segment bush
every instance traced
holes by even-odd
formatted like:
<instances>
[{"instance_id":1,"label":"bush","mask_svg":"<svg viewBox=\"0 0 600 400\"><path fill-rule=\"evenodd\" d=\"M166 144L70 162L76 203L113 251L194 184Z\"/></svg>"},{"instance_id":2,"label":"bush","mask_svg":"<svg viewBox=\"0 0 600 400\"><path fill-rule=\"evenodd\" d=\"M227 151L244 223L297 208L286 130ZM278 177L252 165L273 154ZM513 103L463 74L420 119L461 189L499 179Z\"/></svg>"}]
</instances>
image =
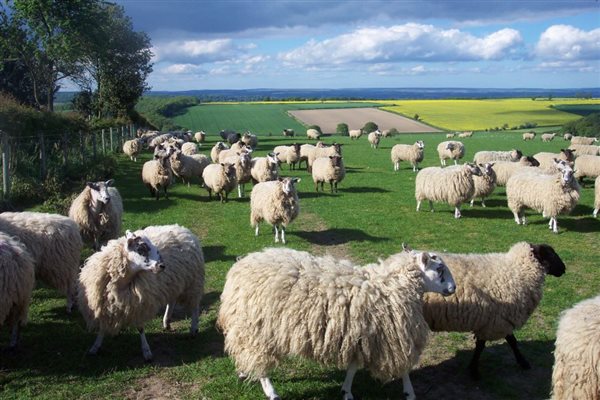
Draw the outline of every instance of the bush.
<instances>
[{"instance_id":1,"label":"bush","mask_svg":"<svg viewBox=\"0 0 600 400\"><path fill-rule=\"evenodd\" d=\"M389 132L390 137L391 136L395 136L401 133L395 128L391 128Z\"/></svg>"},{"instance_id":2,"label":"bush","mask_svg":"<svg viewBox=\"0 0 600 400\"><path fill-rule=\"evenodd\" d=\"M363 126L362 131L366 134L377 130L378 129L378 125L375 123L371 121L369 122L368 122Z\"/></svg>"},{"instance_id":3,"label":"bush","mask_svg":"<svg viewBox=\"0 0 600 400\"><path fill-rule=\"evenodd\" d=\"M592 113L587 116L575 121L570 122L564 125L562 131L566 133L566 132L571 133L575 135L580 136L600 137L600 113Z\"/></svg>"},{"instance_id":4,"label":"bush","mask_svg":"<svg viewBox=\"0 0 600 400\"><path fill-rule=\"evenodd\" d=\"M336 133L342 136L349 136L349 128L347 124L345 123L339 123L336 128Z\"/></svg>"},{"instance_id":5,"label":"bush","mask_svg":"<svg viewBox=\"0 0 600 400\"><path fill-rule=\"evenodd\" d=\"M307 127L307 131L309 129L313 129L317 130L322 136L323 133L320 127L321 126L315 125L311 125Z\"/></svg>"}]
</instances>

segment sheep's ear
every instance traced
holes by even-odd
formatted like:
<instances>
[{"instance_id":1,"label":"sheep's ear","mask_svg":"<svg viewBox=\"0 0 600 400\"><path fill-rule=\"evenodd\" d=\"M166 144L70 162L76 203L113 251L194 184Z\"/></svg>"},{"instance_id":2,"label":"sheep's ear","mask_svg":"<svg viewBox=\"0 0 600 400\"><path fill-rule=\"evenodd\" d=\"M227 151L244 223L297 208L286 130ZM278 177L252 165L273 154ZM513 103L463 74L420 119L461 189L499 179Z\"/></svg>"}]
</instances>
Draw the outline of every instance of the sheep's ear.
<instances>
[{"instance_id":1,"label":"sheep's ear","mask_svg":"<svg viewBox=\"0 0 600 400\"><path fill-rule=\"evenodd\" d=\"M113 186L114 184L114 179L110 179L106 181L105 184L107 186Z\"/></svg>"},{"instance_id":2,"label":"sheep's ear","mask_svg":"<svg viewBox=\"0 0 600 400\"><path fill-rule=\"evenodd\" d=\"M329 156L330 159L333 159L335 157L333 156Z\"/></svg>"},{"instance_id":3,"label":"sheep's ear","mask_svg":"<svg viewBox=\"0 0 600 400\"><path fill-rule=\"evenodd\" d=\"M424 270L427 266L428 262L430 258L429 254L425 251L424 251L420 254L419 258L419 262L421 266Z\"/></svg>"},{"instance_id":4,"label":"sheep's ear","mask_svg":"<svg viewBox=\"0 0 600 400\"><path fill-rule=\"evenodd\" d=\"M496 163L489 163L489 167L493 167L495 164Z\"/></svg>"},{"instance_id":5,"label":"sheep's ear","mask_svg":"<svg viewBox=\"0 0 600 400\"><path fill-rule=\"evenodd\" d=\"M297 183L301 181L301 179L299 178L294 177L296 178L292 178L292 182L295 183Z\"/></svg>"},{"instance_id":6,"label":"sheep's ear","mask_svg":"<svg viewBox=\"0 0 600 400\"><path fill-rule=\"evenodd\" d=\"M86 186L92 189L93 189L97 190L97 186L95 182L92 182L88 181L87 183L86 181Z\"/></svg>"},{"instance_id":7,"label":"sheep's ear","mask_svg":"<svg viewBox=\"0 0 600 400\"><path fill-rule=\"evenodd\" d=\"M282 177L278 177L278 181L281 182L283 181L283 178Z\"/></svg>"},{"instance_id":8,"label":"sheep's ear","mask_svg":"<svg viewBox=\"0 0 600 400\"><path fill-rule=\"evenodd\" d=\"M135 242L137 237L134 233L129 230L127 230L126 233L127 244L128 248L131 248Z\"/></svg>"},{"instance_id":9,"label":"sheep's ear","mask_svg":"<svg viewBox=\"0 0 600 400\"><path fill-rule=\"evenodd\" d=\"M404 252L411 252L412 250L408 244L403 242L402 244L402 248Z\"/></svg>"}]
</instances>

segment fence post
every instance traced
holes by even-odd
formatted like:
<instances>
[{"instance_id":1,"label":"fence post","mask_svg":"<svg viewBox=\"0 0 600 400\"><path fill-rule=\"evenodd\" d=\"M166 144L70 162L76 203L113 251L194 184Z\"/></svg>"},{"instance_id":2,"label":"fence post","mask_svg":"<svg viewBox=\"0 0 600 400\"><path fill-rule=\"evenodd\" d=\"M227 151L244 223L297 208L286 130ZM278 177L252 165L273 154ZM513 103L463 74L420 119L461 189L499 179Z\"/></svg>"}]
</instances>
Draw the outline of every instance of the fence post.
<instances>
[{"instance_id":1,"label":"fence post","mask_svg":"<svg viewBox=\"0 0 600 400\"><path fill-rule=\"evenodd\" d=\"M4 132L0 131L2 152L2 158L3 190L3 200L7 200L9 197L10 186L9 165L9 147L8 134Z\"/></svg>"},{"instance_id":2,"label":"fence post","mask_svg":"<svg viewBox=\"0 0 600 400\"><path fill-rule=\"evenodd\" d=\"M63 132L62 139L62 163L63 167L66 167L68 162L68 136L66 132Z\"/></svg>"},{"instance_id":3,"label":"fence post","mask_svg":"<svg viewBox=\"0 0 600 400\"><path fill-rule=\"evenodd\" d=\"M40 158L40 171L41 181L45 180L47 173L46 157L46 153L44 137L43 131L39 131Z\"/></svg>"},{"instance_id":4,"label":"fence post","mask_svg":"<svg viewBox=\"0 0 600 400\"><path fill-rule=\"evenodd\" d=\"M122 147L125 141L125 126L122 126L121 129L121 140L119 148L116 150L121 151L122 149Z\"/></svg>"},{"instance_id":5,"label":"fence post","mask_svg":"<svg viewBox=\"0 0 600 400\"><path fill-rule=\"evenodd\" d=\"M84 163L85 159L84 146L84 142L83 133L80 129L79 134L79 140L80 152L81 162Z\"/></svg>"},{"instance_id":6,"label":"fence post","mask_svg":"<svg viewBox=\"0 0 600 400\"><path fill-rule=\"evenodd\" d=\"M110 148L111 154L114 150L113 143L113 128L111 127L109 128L110 140Z\"/></svg>"},{"instance_id":7,"label":"fence post","mask_svg":"<svg viewBox=\"0 0 600 400\"><path fill-rule=\"evenodd\" d=\"M105 129L103 129L102 128L101 133L102 151L104 155L106 155L105 138Z\"/></svg>"},{"instance_id":8,"label":"fence post","mask_svg":"<svg viewBox=\"0 0 600 400\"><path fill-rule=\"evenodd\" d=\"M92 141L93 155L93 159L96 160L97 156L97 149L96 136L96 132L92 131Z\"/></svg>"}]
</instances>

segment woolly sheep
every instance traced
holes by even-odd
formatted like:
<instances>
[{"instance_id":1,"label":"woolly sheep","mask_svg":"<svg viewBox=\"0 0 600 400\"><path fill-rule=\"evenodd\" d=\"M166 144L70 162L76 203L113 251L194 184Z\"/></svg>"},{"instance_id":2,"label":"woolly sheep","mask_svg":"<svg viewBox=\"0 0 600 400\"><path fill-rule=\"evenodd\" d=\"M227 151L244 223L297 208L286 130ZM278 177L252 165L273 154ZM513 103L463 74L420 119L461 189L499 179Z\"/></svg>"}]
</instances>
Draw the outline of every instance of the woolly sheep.
<instances>
[{"instance_id":1,"label":"woolly sheep","mask_svg":"<svg viewBox=\"0 0 600 400\"><path fill-rule=\"evenodd\" d=\"M478 164L482 164L487 162L502 161L510 161L514 162L519 161L522 156L522 151L514 149L510 151L482 151L475 153L474 162Z\"/></svg>"},{"instance_id":2,"label":"woolly sheep","mask_svg":"<svg viewBox=\"0 0 600 400\"><path fill-rule=\"evenodd\" d=\"M506 191L509 207L513 213L516 223L526 225L526 220L522 210L527 207L542 213L543 217L550 217L549 227L553 232L558 233L557 220L557 215L570 213L579 201L579 194L580 188L573 174L573 170L569 166L556 163L556 167L562 172L555 174L548 174L538 171L532 170L520 171L512 176L506 184Z\"/></svg>"},{"instance_id":3,"label":"woolly sheep","mask_svg":"<svg viewBox=\"0 0 600 400\"><path fill-rule=\"evenodd\" d=\"M349 130L349 136L351 140L358 139L362 136L363 132L362 129L356 129L352 130Z\"/></svg>"},{"instance_id":4,"label":"woolly sheep","mask_svg":"<svg viewBox=\"0 0 600 400\"><path fill-rule=\"evenodd\" d=\"M563 135L563 139L566 141L570 141L572 139L573 135L570 133L566 133Z\"/></svg>"},{"instance_id":5,"label":"woolly sheep","mask_svg":"<svg viewBox=\"0 0 600 400\"><path fill-rule=\"evenodd\" d=\"M285 163L289 164L289 168L293 170L296 167L296 163L299 163L300 157L300 151L301 147L299 143L295 143L289 146L279 146L275 147L273 151L277 156L278 161L281 163Z\"/></svg>"},{"instance_id":6,"label":"woolly sheep","mask_svg":"<svg viewBox=\"0 0 600 400\"><path fill-rule=\"evenodd\" d=\"M307 171L311 173L314 162L317 158L323 157L334 156L342 156L342 148L343 144L340 144L335 142L330 146L326 146L322 144L318 146L316 146L314 150L308 153L308 162Z\"/></svg>"},{"instance_id":7,"label":"woolly sheep","mask_svg":"<svg viewBox=\"0 0 600 400\"><path fill-rule=\"evenodd\" d=\"M206 133L203 131L199 131L194 134L194 138L197 143L201 143L205 141L206 137Z\"/></svg>"},{"instance_id":8,"label":"woolly sheep","mask_svg":"<svg viewBox=\"0 0 600 400\"><path fill-rule=\"evenodd\" d=\"M454 164L457 165L459 159L463 159L465 152L465 147L463 143L459 141L445 141L440 143L437 147L438 154L440 159L441 166L446 166L446 160L450 159L454 160Z\"/></svg>"},{"instance_id":9,"label":"woolly sheep","mask_svg":"<svg viewBox=\"0 0 600 400\"><path fill-rule=\"evenodd\" d=\"M457 136L460 138L465 138L474 136L472 131L464 131Z\"/></svg>"},{"instance_id":10,"label":"woolly sheep","mask_svg":"<svg viewBox=\"0 0 600 400\"><path fill-rule=\"evenodd\" d=\"M524 325L541 300L545 275L549 274L558 277L565 273L565 265L553 248L544 244L536 245L523 242L515 243L506 253L468 254L455 254L441 253L440 257L446 262L454 277L456 284L456 291L454 297L446 299L434 294L425 294L423 314L432 331L446 331L473 332L476 340L476 347L469 365L470 374L475 378L479 378L478 361L487 341L505 338L512 350L519 365L525 369L529 369L530 365L520 352L513 332Z\"/></svg>"},{"instance_id":11,"label":"woolly sheep","mask_svg":"<svg viewBox=\"0 0 600 400\"><path fill-rule=\"evenodd\" d=\"M210 153L212 162L215 163L219 162L219 153L229 148L229 147L222 142L217 142L212 148Z\"/></svg>"},{"instance_id":12,"label":"woolly sheep","mask_svg":"<svg viewBox=\"0 0 600 400\"><path fill-rule=\"evenodd\" d=\"M530 140L534 140L535 136L536 136L536 132L526 132L524 133L523 133L522 137L524 141Z\"/></svg>"},{"instance_id":13,"label":"woolly sheep","mask_svg":"<svg viewBox=\"0 0 600 400\"><path fill-rule=\"evenodd\" d=\"M131 161L137 162L137 156L140 152L142 149L142 140L137 138L135 139L129 140L124 142L122 149L123 149L123 153L130 157Z\"/></svg>"},{"instance_id":14,"label":"woolly sheep","mask_svg":"<svg viewBox=\"0 0 600 400\"><path fill-rule=\"evenodd\" d=\"M494 168L494 163L487 163L479 165L481 172L481 176L474 175L473 178L475 188L473 196L470 202L470 206L473 207L476 198L481 198L482 207L486 207L485 204L485 198L492 194L496 187L496 182L497 178Z\"/></svg>"},{"instance_id":15,"label":"woolly sheep","mask_svg":"<svg viewBox=\"0 0 600 400\"><path fill-rule=\"evenodd\" d=\"M293 137L295 134L294 130L293 129L285 128L282 132L283 136L289 137Z\"/></svg>"},{"instance_id":16,"label":"woolly sheep","mask_svg":"<svg viewBox=\"0 0 600 400\"><path fill-rule=\"evenodd\" d=\"M189 187L191 179L195 177L199 179L202 184L202 174L205 168L210 164L210 160L203 154L186 155L181 151L177 151L171 155L170 162L171 169L175 175L183 180Z\"/></svg>"},{"instance_id":17,"label":"woolly sheep","mask_svg":"<svg viewBox=\"0 0 600 400\"><path fill-rule=\"evenodd\" d=\"M149 148L152 149L166 141L172 137L172 135L168 133L166 134L162 134L155 137L149 142Z\"/></svg>"},{"instance_id":18,"label":"woolly sheep","mask_svg":"<svg viewBox=\"0 0 600 400\"><path fill-rule=\"evenodd\" d=\"M564 400L583 399L596 400L600 398L600 360L598 356L600 352L600 295L580 302L562 313L557 329L554 356L554 364L552 378L552 400Z\"/></svg>"},{"instance_id":19,"label":"woolly sheep","mask_svg":"<svg viewBox=\"0 0 600 400\"><path fill-rule=\"evenodd\" d=\"M416 210L419 212L422 200L429 200L430 209L433 213L433 201L447 203L455 208L454 217L461 218L460 208L461 204L471 200L475 191L473 175L480 176L481 172L480 168L474 164L468 163L461 166L457 166L453 168L429 167L418 172L415 182L415 197L417 201L417 205Z\"/></svg>"},{"instance_id":20,"label":"woolly sheep","mask_svg":"<svg viewBox=\"0 0 600 400\"><path fill-rule=\"evenodd\" d=\"M318 130L314 129L308 129L306 132L307 138L309 139L313 139L317 140L319 139L321 135Z\"/></svg>"},{"instance_id":21,"label":"woolly sheep","mask_svg":"<svg viewBox=\"0 0 600 400\"><path fill-rule=\"evenodd\" d=\"M598 142L598 138L594 137L574 136L572 136L571 141L572 144L574 144L593 145L594 143Z\"/></svg>"},{"instance_id":22,"label":"woolly sheep","mask_svg":"<svg viewBox=\"0 0 600 400\"><path fill-rule=\"evenodd\" d=\"M170 157L173 153L173 149L169 148L168 150L155 155L155 159L145 162L142 169L142 180L150 192L151 196L155 196L157 201L159 200L160 194L160 190L163 189L165 197L168 199L168 195L167 191L172 182L173 176L170 164Z\"/></svg>"},{"instance_id":23,"label":"woolly sheep","mask_svg":"<svg viewBox=\"0 0 600 400\"><path fill-rule=\"evenodd\" d=\"M17 346L21 328L26 325L30 301L33 289L35 285L35 274L34 259L23 243L19 240L4 233L0 232L0 327L7 326L10 333L9 349Z\"/></svg>"},{"instance_id":24,"label":"woolly sheep","mask_svg":"<svg viewBox=\"0 0 600 400\"><path fill-rule=\"evenodd\" d=\"M237 156L238 154L243 152L246 153L251 153L254 151L248 146L247 146L240 141L232 145L230 149L225 149L219 152L218 157L218 162L224 162L224 160L228 158L233 156ZM242 145L237 145L239 143Z\"/></svg>"},{"instance_id":25,"label":"woolly sheep","mask_svg":"<svg viewBox=\"0 0 600 400\"><path fill-rule=\"evenodd\" d=\"M254 149L256 148L258 144L258 140L257 136L248 132L247 132L242 136L241 140L245 145L251 147L249 148Z\"/></svg>"},{"instance_id":26,"label":"woolly sheep","mask_svg":"<svg viewBox=\"0 0 600 400\"><path fill-rule=\"evenodd\" d=\"M245 184L251 181L252 176L251 175L252 161L250 153L244 152L239 152L235 155L225 159L223 162L231 164L234 166L236 173L236 179L238 190L238 198L244 197L245 188Z\"/></svg>"},{"instance_id":27,"label":"woolly sheep","mask_svg":"<svg viewBox=\"0 0 600 400\"><path fill-rule=\"evenodd\" d=\"M392 130L390 129L386 129L382 131L382 137L391 137L392 135Z\"/></svg>"},{"instance_id":28,"label":"woolly sheep","mask_svg":"<svg viewBox=\"0 0 600 400\"><path fill-rule=\"evenodd\" d=\"M588 155L579 155L575 160L574 168L575 172L575 178L581 180L585 177L591 178L595 178L600 176L600 156Z\"/></svg>"},{"instance_id":29,"label":"woolly sheep","mask_svg":"<svg viewBox=\"0 0 600 400\"><path fill-rule=\"evenodd\" d=\"M275 181L262 182L255 185L251 191L250 206L251 210L250 219L251 226L255 229L255 236L259 235L259 223L264 220L275 228L275 242L279 242L279 236L281 236L281 242L285 245L285 230L290 223L298 216L300 209L297 191L295 186L297 182L301 182L299 178L291 178L280 178Z\"/></svg>"},{"instance_id":30,"label":"woolly sheep","mask_svg":"<svg viewBox=\"0 0 600 400\"><path fill-rule=\"evenodd\" d=\"M446 138L453 138L457 135L454 133L448 133L447 135L446 133Z\"/></svg>"},{"instance_id":31,"label":"woolly sheep","mask_svg":"<svg viewBox=\"0 0 600 400\"><path fill-rule=\"evenodd\" d=\"M265 157L258 157L253 159L252 162L251 174L253 182L260 182L271 181L276 180L279 176L278 166L278 162L277 157L275 153L270 153Z\"/></svg>"},{"instance_id":32,"label":"woolly sheep","mask_svg":"<svg viewBox=\"0 0 600 400\"><path fill-rule=\"evenodd\" d=\"M598 215L599 210L600 212L600 176L596 178L595 183L595 198L593 216L596 218Z\"/></svg>"},{"instance_id":33,"label":"woolly sheep","mask_svg":"<svg viewBox=\"0 0 600 400\"><path fill-rule=\"evenodd\" d=\"M319 141L314 145L310 144L304 144L300 146L300 159L298 163L298 168L300 168L302 160L303 161L305 161L308 169L308 159L311 158L315 159L313 158L315 157L311 154L315 151L315 148L320 147L326 147L323 142Z\"/></svg>"},{"instance_id":34,"label":"woolly sheep","mask_svg":"<svg viewBox=\"0 0 600 400\"><path fill-rule=\"evenodd\" d=\"M554 159L564 160L570 162L575 161L575 152L570 149L560 149L560 153L542 152L537 153L533 156L539 163L540 169L548 170L554 166Z\"/></svg>"},{"instance_id":35,"label":"woolly sheep","mask_svg":"<svg viewBox=\"0 0 600 400\"><path fill-rule=\"evenodd\" d=\"M178 225L151 226L133 233L127 231L125 236L110 242L98 252L89 257L85 262L79 278L79 307L89 330L98 332L97 338L88 353L97 354L105 335L115 335L124 328L131 327L138 329L140 335L143 355L146 360L152 360L152 353L145 337L144 326L151 319L166 305L162 326L169 331L171 317L175 303L184 304L191 314L191 333L196 335L198 328L198 320L204 285L204 259L199 239L187 229Z\"/></svg>"},{"instance_id":36,"label":"woolly sheep","mask_svg":"<svg viewBox=\"0 0 600 400\"><path fill-rule=\"evenodd\" d=\"M237 261L228 272L222 295L217 323L225 335L225 350L234 360L239 375L260 380L265 394L271 400L279 398L268 376L269 372L286 356L296 355L348 371L341 391L345 400L353 399L351 388L354 375L358 369L365 368L373 376L385 382L402 377L407 400L415 398L408 371L416 364L427 340L428 330L422 315L422 299L424 292L432 291L449 295L456 291L451 272L436 254L417 251L403 251L377 263L362 267L345 260L337 260L330 256L317 257L305 252L282 248L272 248L250 254Z\"/></svg>"},{"instance_id":37,"label":"woolly sheep","mask_svg":"<svg viewBox=\"0 0 600 400\"><path fill-rule=\"evenodd\" d=\"M541 164L534 157L530 156L524 156L517 162L505 161L501 161L495 162L493 168L495 172L496 176L496 186L505 186L511 176L518 171L523 168L533 167L537 167Z\"/></svg>"},{"instance_id":38,"label":"woolly sheep","mask_svg":"<svg viewBox=\"0 0 600 400\"><path fill-rule=\"evenodd\" d=\"M185 142L181 147L181 152L185 155L191 155L198 154L198 147L196 143L192 142Z\"/></svg>"},{"instance_id":39,"label":"woolly sheep","mask_svg":"<svg viewBox=\"0 0 600 400\"><path fill-rule=\"evenodd\" d=\"M377 149L379 145L381 139L382 133L378 130L371 132L367 135L369 143L370 143L372 148Z\"/></svg>"},{"instance_id":40,"label":"woolly sheep","mask_svg":"<svg viewBox=\"0 0 600 400\"><path fill-rule=\"evenodd\" d=\"M541 137L542 142L549 142L553 140L556 135L556 133L550 133L552 134L546 133L544 134L542 134Z\"/></svg>"},{"instance_id":41,"label":"woolly sheep","mask_svg":"<svg viewBox=\"0 0 600 400\"><path fill-rule=\"evenodd\" d=\"M99 250L101 245L112 239L119 237L121 229L123 210L123 206L122 199L118 190L114 186L114 180L112 179L106 181L88 182L83 190L72 202L69 211L68 216L78 224L81 236L84 241L92 242L94 250Z\"/></svg>"},{"instance_id":42,"label":"woolly sheep","mask_svg":"<svg viewBox=\"0 0 600 400\"><path fill-rule=\"evenodd\" d=\"M399 171L400 167L400 161L409 161L413 168L413 172L418 171L418 164L423 161L424 157L424 142L420 140L411 145L403 144L397 144L392 147L391 152L391 160L394 167L394 171Z\"/></svg>"},{"instance_id":43,"label":"woolly sheep","mask_svg":"<svg viewBox=\"0 0 600 400\"><path fill-rule=\"evenodd\" d=\"M570 144L569 149L576 152L577 156L582 155L600 155L600 146L592 145Z\"/></svg>"},{"instance_id":44,"label":"woolly sheep","mask_svg":"<svg viewBox=\"0 0 600 400\"><path fill-rule=\"evenodd\" d=\"M219 195L221 203L223 203L227 201L228 194L237 186L236 173L235 165L228 163L209 164L204 170L202 176L205 187L209 194L209 199L212 199L212 191Z\"/></svg>"},{"instance_id":45,"label":"woolly sheep","mask_svg":"<svg viewBox=\"0 0 600 400\"><path fill-rule=\"evenodd\" d=\"M24 244L31 255L35 264L35 278L56 289L66 296L67 300L66 311L70 313L76 298L76 283L79 270L81 252L83 245L78 225L71 219L63 215L32 212L5 212L0 214L0 232L16 237Z\"/></svg>"},{"instance_id":46,"label":"woolly sheep","mask_svg":"<svg viewBox=\"0 0 600 400\"><path fill-rule=\"evenodd\" d=\"M330 189L332 193L338 191L337 187L339 182L341 182L344 178L346 173L342 157L338 155L333 155L335 156L321 157L316 159L313 165L312 174L313 181L315 184L315 189L318 193L318 184L321 183L321 191L323 191L324 182L330 182Z\"/></svg>"}]
</instances>

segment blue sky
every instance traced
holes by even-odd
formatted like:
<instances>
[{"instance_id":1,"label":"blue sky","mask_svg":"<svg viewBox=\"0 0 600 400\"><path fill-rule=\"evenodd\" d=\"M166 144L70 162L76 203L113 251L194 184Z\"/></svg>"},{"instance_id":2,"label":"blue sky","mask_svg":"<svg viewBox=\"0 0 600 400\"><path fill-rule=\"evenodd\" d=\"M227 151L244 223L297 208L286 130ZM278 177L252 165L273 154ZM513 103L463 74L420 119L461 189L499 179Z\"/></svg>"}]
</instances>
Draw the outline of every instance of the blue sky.
<instances>
[{"instance_id":1,"label":"blue sky","mask_svg":"<svg viewBox=\"0 0 600 400\"><path fill-rule=\"evenodd\" d=\"M309 0L297 1L275 0L201 0L120 0L136 29L146 31L152 40L155 66L149 80L153 90L280 88L422 87L446 87L505 88L524 87L557 88L600 87L600 3L596 0L363 0L357 1Z\"/></svg>"}]
</instances>

